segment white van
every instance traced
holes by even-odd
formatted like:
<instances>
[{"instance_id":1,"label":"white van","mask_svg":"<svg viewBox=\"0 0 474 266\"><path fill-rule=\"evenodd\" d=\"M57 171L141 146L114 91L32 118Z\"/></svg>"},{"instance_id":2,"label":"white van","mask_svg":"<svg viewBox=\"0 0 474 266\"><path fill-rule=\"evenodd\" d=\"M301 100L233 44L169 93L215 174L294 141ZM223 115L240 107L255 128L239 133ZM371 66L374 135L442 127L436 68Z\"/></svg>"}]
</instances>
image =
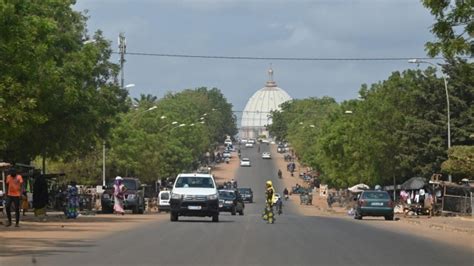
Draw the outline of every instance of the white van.
<instances>
[{"instance_id":1,"label":"white van","mask_svg":"<svg viewBox=\"0 0 474 266\"><path fill-rule=\"evenodd\" d=\"M187 216L212 217L213 222L219 222L219 206L218 191L213 176L210 174L184 173L178 175L175 181L171 194L170 207L170 221L177 221L179 216Z\"/></svg>"},{"instance_id":2,"label":"white van","mask_svg":"<svg viewBox=\"0 0 474 266\"><path fill-rule=\"evenodd\" d=\"M170 191L166 191L160 191L158 197L158 212L160 212L164 211L169 212L170 210L170 199L171 195Z\"/></svg>"}]
</instances>

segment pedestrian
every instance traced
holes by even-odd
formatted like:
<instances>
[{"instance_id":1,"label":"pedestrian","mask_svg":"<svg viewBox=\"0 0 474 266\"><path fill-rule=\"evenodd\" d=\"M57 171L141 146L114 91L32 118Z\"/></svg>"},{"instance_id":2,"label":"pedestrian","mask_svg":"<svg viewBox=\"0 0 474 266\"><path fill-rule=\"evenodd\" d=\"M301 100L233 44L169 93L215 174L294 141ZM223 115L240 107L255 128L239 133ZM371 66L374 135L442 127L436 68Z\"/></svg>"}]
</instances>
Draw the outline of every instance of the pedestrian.
<instances>
[{"instance_id":1,"label":"pedestrian","mask_svg":"<svg viewBox=\"0 0 474 266\"><path fill-rule=\"evenodd\" d=\"M67 189L67 201L65 213L67 218L70 219L75 219L78 215L79 200L78 193L79 195L77 185L75 181L71 181L70 185Z\"/></svg>"},{"instance_id":2,"label":"pedestrian","mask_svg":"<svg viewBox=\"0 0 474 266\"><path fill-rule=\"evenodd\" d=\"M6 225L8 227L12 225L11 208L12 203L15 209L15 227L19 227L20 213L20 202L21 192L23 181L22 175L17 174L16 168L12 168L9 175L7 176L6 183L8 187L7 191L6 206L6 210L8 221Z\"/></svg>"},{"instance_id":3,"label":"pedestrian","mask_svg":"<svg viewBox=\"0 0 474 266\"><path fill-rule=\"evenodd\" d=\"M265 201L265 209L262 218L269 224L273 224L275 221L273 210L274 197L275 191L273 187L272 183L269 179L266 183L266 189L265 196L266 194Z\"/></svg>"},{"instance_id":4,"label":"pedestrian","mask_svg":"<svg viewBox=\"0 0 474 266\"><path fill-rule=\"evenodd\" d=\"M114 190L114 210L116 214L119 214L124 215L124 192L126 191L126 187L123 184L123 178L119 176L118 175L115 179Z\"/></svg>"},{"instance_id":5,"label":"pedestrian","mask_svg":"<svg viewBox=\"0 0 474 266\"><path fill-rule=\"evenodd\" d=\"M327 199L327 203L329 208L332 208L332 204L334 200L333 193L328 193Z\"/></svg>"}]
</instances>

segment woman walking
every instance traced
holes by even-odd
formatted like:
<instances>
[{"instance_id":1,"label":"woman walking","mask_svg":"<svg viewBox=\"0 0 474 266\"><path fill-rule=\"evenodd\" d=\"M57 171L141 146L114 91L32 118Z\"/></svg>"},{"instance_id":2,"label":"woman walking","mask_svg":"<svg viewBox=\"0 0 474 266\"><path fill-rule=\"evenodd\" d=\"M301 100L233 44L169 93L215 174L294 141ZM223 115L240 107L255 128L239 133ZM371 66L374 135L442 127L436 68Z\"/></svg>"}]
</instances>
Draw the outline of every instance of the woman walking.
<instances>
[{"instance_id":1,"label":"woman walking","mask_svg":"<svg viewBox=\"0 0 474 266\"><path fill-rule=\"evenodd\" d=\"M115 178L114 191L114 210L116 214L120 214L124 215L124 201L123 203L124 197L124 192L126 191L126 187L123 185L122 181L123 181L122 177L118 176Z\"/></svg>"},{"instance_id":2,"label":"woman walking","mask_svg":"<svg viewBox=\"0 0 474 266\"><path fill-rule=\"evenodd\" d=\"M78 216L78 212L77 210L79 206L78 189L76 185L77 185L75 181L72 181L69 186L67 190L67 204L66 208L65 213L68 219L74 219Z\"/></svg>"}]
</instances>

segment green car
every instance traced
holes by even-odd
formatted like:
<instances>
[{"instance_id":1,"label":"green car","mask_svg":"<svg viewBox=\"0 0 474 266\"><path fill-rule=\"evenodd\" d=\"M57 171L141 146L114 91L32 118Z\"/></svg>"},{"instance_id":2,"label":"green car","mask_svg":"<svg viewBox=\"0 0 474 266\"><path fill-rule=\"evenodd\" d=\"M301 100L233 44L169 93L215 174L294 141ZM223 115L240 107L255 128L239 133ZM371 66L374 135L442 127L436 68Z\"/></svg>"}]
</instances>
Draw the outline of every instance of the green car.
<instances>
[{"instance_id":1,"label":"green car","mask_svg":"<svg viewBox=\"0 0 474 266\"><path fill-rule=\"evenodd\" d=\"M384 191L363 191L357 201L357 205L354 217L356 219L361 219L365 216L383 216L387 220L394 220L394 204L390 197L388 193Z\"/></svg>"}]
</instances>

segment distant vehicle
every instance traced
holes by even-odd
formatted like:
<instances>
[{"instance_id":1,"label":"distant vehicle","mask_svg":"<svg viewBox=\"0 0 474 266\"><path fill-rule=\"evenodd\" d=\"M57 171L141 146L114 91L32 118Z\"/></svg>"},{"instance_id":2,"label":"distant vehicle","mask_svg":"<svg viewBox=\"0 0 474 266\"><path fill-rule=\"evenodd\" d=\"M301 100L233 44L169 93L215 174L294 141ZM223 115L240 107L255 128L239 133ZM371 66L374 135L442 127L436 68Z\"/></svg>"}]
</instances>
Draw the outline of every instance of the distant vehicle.
<instances>
[{"instance_id":1,"label":"distant vehicle","mask_svg":"<svg viewBox=\"0 0 474 266\"><path fill-rule=\"evenodd\" d=\"M239 213L239 215L244 215L244 211L245 205L241 196L238 190L219 190L219 211L224 212L231 212L232 215L236 215L236 213Z\"/></svg>"},{"instance_id":2,"label":"distant vehicle","mask_svg":"<svg viewBox=\"0 0 474 266\"><path fill-rule=\"evenodd\" d=\"M243 144L245 144L249 141L246 139L241 139L241 141L239 141Z\"/></svg>"},{"instance_id":3,"label":"distant vehicle","mask_svg":"<svg viewBox=\"0 0 474 266\"><path fill-rule=\"evenodd\" d=\"M184 173L178 175L176 179L171 194L170 207L170 221L178 221L179 216L185 216L212 217L213 222L219 222L219 196L213 175L208 174Z\"/></svg>"},{"instance_id":4,"label":"distant vehicle","mask_svg":"<svg viewBox=\"0 0 474 266\"><path fill-rule=\"evenodd\" d=\"M249 142L245 144L246 149L247 148L251 148L254 147L254 144Z\"/></svg>"},{"instance_id":5,"label":"distant vehicle","mask_svg":"<svg viewBox=\"0 0 474 266\"><path fill-rule=\"evenodd\" d=\"M235 149L233 145L231 144L230 144L226 146L225 151L227 151L231 152L235 151Z\"/></svg>"},{"instance_id":6,"label":"distant vehicle","mask_svg":"<svg viewBox=\"0 0 474 266\"><path fill-rule=\"evenodd\" d=\"M271 154L268 152L263 152L262 155L262 159L271 159Z\"/></svg>"},{"instance_id":7,"label":"distant vehicle","mask_svg":"<svg viewBox=\"0 0 474 266\"><path fill-rule=\"evenodd\" d=\"M249 143L255 144L256 142L256 140L254 139L249 139L248 142Z\"/></svg>"},{"instance_id":8,"label":"distant vehicle","mask_svg":"<svg viewBox=\"0 0 474 266\"><path fill-rule=\"evenodd\" d=\"M170 202L171 192L169 191L161 191L158 196L158 212L162 212L163 211L169 212L170 210Z\"/></svg>"},{"instance_id":9,"label":"distant vehicle","mask_svg":"<svg viewBox=\"0 0 474 266\"><path fill-rule=\"evenodd\" d=\"M267 139L262 139L261 142L263 143L267 143L267 144L271 142Z\"/></svg>"},{"instance_id":10,"label":"distant vehicle","mask_svg":"<svg viewBox=\"0 0 474 266\"><path fill-rule=\"evenodd\" d=\"M279 146L278 144L277 151L279 153L283 153L287 150L286 149L284 146L280 144Z\"/></svg>"},{"instance_id":11,"label":"distant vehicle","mask_svg":"<svg viewBox=\"0 0 474 266\"><path fill-rule=\"evenodd\" d=\"M387 220L393 220L394 216L394 204L389 195L386 191L374 191L368 190L362 192L358 199L354 217L356 219L361 219L365 216L383 216Z\"/></svg>"},{"instance_id":12,"label":"distant vehicle","mask_svg":"<svg viewBox=\"0 0 474 266\"><path fill-rule=\"evenodd\" d=\"M250 167L251 166L250 159L248 158L242 158L240 162L240 166L246 166Z\"/></svg>"},{"instance_id":13,"label":"distant vehicle","mask_svg":"<svg viewBox=\"0 0 474 266\"><path fill-rule=\"evenodd\" d=\"M145 210L145 198L144 194L145 190L139 179L130 177L125 177L122 182L126 189L124 196L124 209L128 210L132 210L133 214L143 214ZM113 183L109 183L106 187L104 193L102 194L101 201L102 211L105 213L113 213L114 199L114 187Z\"/></svg>"},{"instance_id":14,"label":"distant vehicle","mask_svg":"<svg viewBox=\"0 0 474 266\"><path fill-rule=\"evenodd\" d=\"M232 158L232 153L229 151L224 151L223 154L223 158Z\"/></svg>"},{"instance_id":15,"label":"distant vehicle","mask_svg":"<svg viewBox=\"0 0 474 266\"><path fill-rule=\"evenodd\" d=\"M279 193L275 193L274 196L273 204L274 202L274 204L279 200L277 199L281 199L281 195Z\"/></svg>"},{"instance_id":16,"label":"distant vehicle","mask_svg":"<svg viewBox=\"0 0 474 266\"><path fill-rule=\"evenodd\" d=\"M225 145L232 145L232 140L230 139L226 139L224 142Z\"/></svg>"},{"instance_id":17,"label":"distant vehicle","mask_svg":"<svg viewBox=\"0 0 474 266\"><path fill-rule=\"evenodd\" d=\"M251 188L238 188L238 190L241 195L243 200L248 202L253 203L253 192Z\"/></svg>"}]
</instances>

